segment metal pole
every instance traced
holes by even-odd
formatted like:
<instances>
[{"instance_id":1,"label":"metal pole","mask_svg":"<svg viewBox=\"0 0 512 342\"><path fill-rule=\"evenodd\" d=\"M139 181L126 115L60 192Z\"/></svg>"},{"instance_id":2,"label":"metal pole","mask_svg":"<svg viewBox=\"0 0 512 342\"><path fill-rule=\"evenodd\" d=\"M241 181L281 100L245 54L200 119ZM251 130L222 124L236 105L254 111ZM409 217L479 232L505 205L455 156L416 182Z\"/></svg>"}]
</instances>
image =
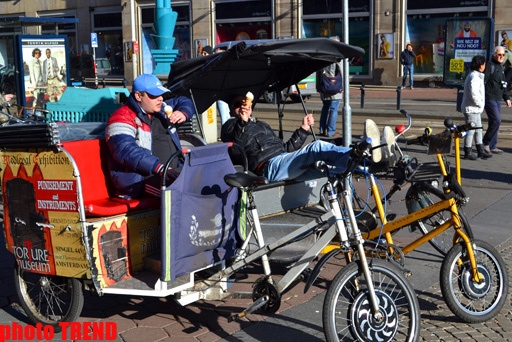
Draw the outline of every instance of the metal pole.
<instances>
[{"instance_id":1,"label":"metal pole","mask_svg":"<svg viewBox=\"0 0 512 342\"><path fill-rule=\"evenodd\" d=\"M352 141L351 112L350 101L349 72L349 62L347 57L343 61L343 71L344 89L343 96L344 100L343 111L343 138L344 146L349 147ZM343 41L345 44L349 44L349 22L348 1L342 1L343 5Z\"/></svg>"},{"instance_id":2,"label":"metal pole","mask_svg":"<svg viewBox=\"0 0 512 342\"><path fill-rule=\"evenodd\" d=\"M94 46L93 49L93 55L94 65L95 81L95 89L98 89L98 81L97 72L96 55L96 51L95 53L96 48Z\"/></svg>"},{"instance_id":3,"label":"metal pole","mask_svg":"<svg viewBox=\"0 0 512 342\"><path fill-rule=\"evenodd\" d=\"M343 142L345 147L350 147L352 140L352 131L351 122L352 116L350 104L349 67L349 63L348 58L344 58L343 65L344 93L343 91L344 104L342 114L343 112ZM348 0L344 0L346 1L342 1L343 6L342 10L343 20L343 41L345 44L349 44L349 21ZM351 191L349 178L345 178L344 182L345 190L347 191Z\"/></svg>"},{"instance_id":4,"label":"metal pole","mask_svg":"<svg viewBox=\"0 0 512 342\"><path fill-rule=\"evenodd\" d=\"M130 0L131 30L132 51L132 65L133 79L134 81L137 76L137 54L133 53L133 44L137 39L136 40L135 19L135 9L134 0Z\"/></svg>"},{"instance_id":5,"label":"metal pole","mask_svg":"<svg viewBox=\"0 0 512 342\"><path fill-rule=\"evenodd\" d=\"M295 86L298 94L301 101L302 107L304 111L306 117L308 114L308 112L303 98L299 86L298 88L298 84L296 82ZM310 130L312 134L314 142L315 141L317 140L315 132L314 133L314 129L311 125Z\"/></svg>"}]
</instances>

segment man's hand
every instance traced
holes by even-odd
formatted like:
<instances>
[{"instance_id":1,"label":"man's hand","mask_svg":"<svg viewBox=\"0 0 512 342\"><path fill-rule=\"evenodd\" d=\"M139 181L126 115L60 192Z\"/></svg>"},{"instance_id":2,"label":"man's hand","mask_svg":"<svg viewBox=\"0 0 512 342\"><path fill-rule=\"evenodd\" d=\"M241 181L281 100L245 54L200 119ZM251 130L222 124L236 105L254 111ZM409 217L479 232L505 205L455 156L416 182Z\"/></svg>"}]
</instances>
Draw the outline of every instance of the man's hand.
<instances>
[{"instance_id":1,"label":"man's hand","mask_svg":"<svg viewBox=\"0 0 512 342\"><path fill-rule=\"evenodd\" d=\"M183 112L179 111L173 111L171 115L168 116L169 121L174 124L178 124L186 121L187 119L186 115Z\"/></svg>"},{"instance_id":2,"label":"man's hand","mask_svg":"<svg viewBox=\"0 0 512 342\"><path fill-rule=\"evenodd\" d=\"M508 100L506 101L507 107L511 107L512 103L511 104L511 100Z\"/></svg>"},{"instance_id":3,"label":"man's hand","mask_svg":"<svg viewBox=\"0 0 512 342\"><path fill-rule=\"evenodd\" d=\"M303 117L303 122L301 126L305 131L309 131L310 129L314 124L314 119L313 114L310 113Z\"/></svg>"},{"instance_id":4,"label":"man's hand","mask_svg":"<svg viewBox=\"0 0 512 342\"><path fill-rule=\"evenodd\" d=\"M244 122L248 122L250 120L252 112L252 109L250 105L246 105L244 101L244 103L240 108L239 113L239 115Z\"/></svg>"}]
</instances>

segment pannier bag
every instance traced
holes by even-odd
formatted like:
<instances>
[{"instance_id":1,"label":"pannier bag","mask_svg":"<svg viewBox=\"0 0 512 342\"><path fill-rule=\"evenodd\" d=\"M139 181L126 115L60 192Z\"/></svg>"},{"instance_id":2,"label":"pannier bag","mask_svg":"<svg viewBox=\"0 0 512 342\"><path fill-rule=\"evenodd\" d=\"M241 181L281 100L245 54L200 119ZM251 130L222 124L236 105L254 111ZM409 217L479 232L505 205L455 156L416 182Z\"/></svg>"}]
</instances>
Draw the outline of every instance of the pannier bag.
<instances>
[{"instance_id":1,"label":"pannier bag","mask_svg":"<svg viewBox=\"0 0 512 342\"><path fill-rule=\"evenodd\" d=\"M183 169L179 176L172 184L162 191L161 199L162 203L161 227L162 259L161 281L175 281L178 276L195 271L229 258L233 256L243 236L240 231L240 195L238 189L229 187L223 179L226 174L234 173L235 170L228 153L228 144L215 144L206 146L192 148L190 153L184 155L185 159Z\"/></svg>"}]
</instances>

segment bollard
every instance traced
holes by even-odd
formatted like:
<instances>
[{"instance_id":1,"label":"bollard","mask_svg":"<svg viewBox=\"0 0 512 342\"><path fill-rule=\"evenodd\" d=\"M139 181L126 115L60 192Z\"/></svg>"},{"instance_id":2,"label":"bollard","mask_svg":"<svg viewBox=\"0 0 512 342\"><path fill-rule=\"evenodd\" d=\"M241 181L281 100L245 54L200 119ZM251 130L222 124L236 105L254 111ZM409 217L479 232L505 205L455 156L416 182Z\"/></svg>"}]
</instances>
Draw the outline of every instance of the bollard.
<instances>
[{"instance_id":1,"label":"bollard","mask_svg":"<svg viewBox=\"0 0 512 342\"><path fill-rule=\"evenodd\" d=\"M363 83L360 88L361 92L361 97L360 108L364 108L364 104L365 92L365 87Z\"/></svg>"},{"instance_id":2,"label":"bollard","mask_svg":"<svg viewBox=\"0 0 512 342\"><path fill-rule=\"evenodd\" d=\"M399 86L398 85L396 92L397 90L397 104L396 109L399 110L401 109L401 89L403 89Z\"/></svg>"}]
</instances>

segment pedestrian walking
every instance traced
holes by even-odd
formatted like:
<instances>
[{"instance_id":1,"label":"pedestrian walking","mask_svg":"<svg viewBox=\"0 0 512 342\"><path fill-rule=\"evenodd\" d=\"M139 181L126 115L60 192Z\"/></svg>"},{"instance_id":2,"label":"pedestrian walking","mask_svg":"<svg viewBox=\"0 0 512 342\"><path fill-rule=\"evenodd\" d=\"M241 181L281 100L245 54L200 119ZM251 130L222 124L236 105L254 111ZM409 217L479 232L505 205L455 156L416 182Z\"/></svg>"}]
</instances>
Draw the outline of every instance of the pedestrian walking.
<instances>
[{"instance_id":1,"label":"pedestrian walking","mask_svg":"<svg viewBox=\"0 0 512 342\"><path fill-rule=\"evenodd\" d=\"M415 52L413 51L411 43L407 43L406 48L401 52L400 57L400 62L403 66L403 75L402 88L406 87L407 76L409 73L409 81L410 89L413 90L413 83L414 65L413 63L416 56Z\"/></svg>"},{"instance_id":2,"label":"pedestrian walking","mask_svg":"<svg viewBox=\"0 0 512 342\"><path fill-rule=\"evenodd\" d=\"M501 122L501 100L503 99L508 107L511 107L511 103L507 91L507 84L504 71L502 64L505 57L505 49L503 46L499 46L494 49L491 60L486 64L485 73L485 108L488 118L488 128L483 138L483 142L487 151L496 154L501 154L504 152L497 147L498 135L499 129Z\"/></svg>"},{"instance_id":3,"label":"pedestrian walking","mask_svg":"<svg viewBox=\"0 0 512 342\"><path fill-rule=\"evenodd\" d=\"M469 130L465 138L464 145L464 158L469 160L486 159L492 157L491 153L485 151L482 139L482 126L481 115L484 109L485 103L485 94L484 71L486 67L485 56L477 55L472 58L470 66L471 72L467 77L465 81L463 98L461 108L466 120L466 123L473 122L478 129L473 130ZM478 156L475 156L472 152L472 146L473 138L475 139L476 147L478 152Z\"/></svg>"},{"instance_id":4,"label":"pedestrian walking","mask_svg":"<svg viewBox=\"0 0 512 342\"><path fill-rule=\"evenodd\" d=\"M320 119L320 135L324 136L335 137L341 135L336 130L336 124L340 102L342 98L343 85L342 76L342 68L341 61L330 65L317 72L316 83L316 88L320 95L323 104ZM330 38L339 41L339 37L335 36Z\"/></svg>"}]
</instances>

